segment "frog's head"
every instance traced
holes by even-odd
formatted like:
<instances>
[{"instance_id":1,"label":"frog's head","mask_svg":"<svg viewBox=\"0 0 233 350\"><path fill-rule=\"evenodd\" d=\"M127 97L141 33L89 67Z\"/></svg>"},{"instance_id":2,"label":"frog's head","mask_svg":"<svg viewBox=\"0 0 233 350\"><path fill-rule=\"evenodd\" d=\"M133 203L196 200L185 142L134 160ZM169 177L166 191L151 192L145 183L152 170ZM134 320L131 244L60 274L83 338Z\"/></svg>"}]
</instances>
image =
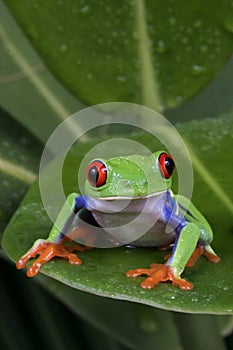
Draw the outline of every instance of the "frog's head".
<instances>
[{"instance_id":1,"label":"frog's head","mask_svg":"<svg viewBox=\"0 0 233 350\"><path fill-rule=\"evenodd\" d=\"M130 156L112 158L108 160L100 159L93 160L87 167L85 189L86 194L96 198L140 197L165 191L171 187L171 177L175 168L175 164L171 156L165 152L161 151L153 153L149 156L132 155Z\"/></svg>"}]
</instances>

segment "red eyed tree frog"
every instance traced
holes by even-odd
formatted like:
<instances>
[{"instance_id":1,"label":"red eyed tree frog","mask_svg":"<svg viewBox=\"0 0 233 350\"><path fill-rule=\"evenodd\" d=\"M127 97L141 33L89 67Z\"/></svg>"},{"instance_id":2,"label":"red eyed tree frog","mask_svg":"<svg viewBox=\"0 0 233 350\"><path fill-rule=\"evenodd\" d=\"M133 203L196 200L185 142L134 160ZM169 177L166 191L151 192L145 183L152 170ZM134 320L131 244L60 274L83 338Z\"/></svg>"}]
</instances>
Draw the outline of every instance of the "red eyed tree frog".
<instances>
[{"instance_id":1,"label":"red eyed tree frog","mask_svg":"<svg viewBox=\"0 0 233 350\"><path fill-rule=\"evenodd\" d=\"M140 268L126 272L127 277L148 276L140 285L144 288L152 288L160 282L169 281L183 289L189 290L193 288L193 284L180 277L186 266L193 266L198 258L202 255L206 256L210 262L219 262L220 258L215 253L209 245L213 238L213 234L210 226L204 217L188 199L179 195L175 196L171 190L171 177L175 168L175 164L173 158L162 150L147 156L133 155L125 157L117 157L107 160L98 159L91 162L88 166L86 174L85 195L81 196L76 193L70 194L55 223L47 239L38 239L27 253L20 258L17 263L17 269L24 268L29 260L40 254L28 269L27 275L31 277L38 273L41 266L55 257L67 258L71 264L82 264L81 260L73 251L82 251L89 248L83 245L68 246L64 243L68 232L75 219L77 234L80 228L77 218L84 209L88 214L89 219L101 227L111 226L111 223L116 221L124 223L125 217L130 213L139 214L144 206L145 201L149 199L145 215L155 218L154 223L148 231L130 244L137 246L160 247L172 247L172 253L166 257L167 261L163 264L153 264L148 268ZM121 211L107 211L109 205L130 200L130 204ZM62 224L63 230L57 230L58 223ZM139 229L136 224L135 232ZM150 177L150 186L147 184Z\"/></svg>"}]
</instances>

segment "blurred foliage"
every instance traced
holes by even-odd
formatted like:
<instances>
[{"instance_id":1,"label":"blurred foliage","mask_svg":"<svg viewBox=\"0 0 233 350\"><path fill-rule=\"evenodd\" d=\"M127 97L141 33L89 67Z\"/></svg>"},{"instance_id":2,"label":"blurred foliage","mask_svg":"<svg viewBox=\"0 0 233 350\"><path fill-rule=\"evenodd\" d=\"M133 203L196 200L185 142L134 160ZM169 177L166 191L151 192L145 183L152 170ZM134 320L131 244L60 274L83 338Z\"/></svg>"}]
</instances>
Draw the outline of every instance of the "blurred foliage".
<instances>
[{"instance_id":1,"label":"blurred foliage","mask_svg":"<svg viewBox=\"0 0 233 350\"><path fill-rule=\"evenodd\" d=\"M1 204L0 213L0 222L1 234L13 213L17 208L24 195L35 179L36 179L39 168L39 162L43 147L32 135L8 114L1 109L0 110L0 183L1 195L0 200Z\"/></svg>"},{"instance_id":2,"label":"blurred foliage","mask_svg":"<svg viewBox=\"0 0 233 350\"><path fill-rule=\"evenodd\" d=\"M93 104L112 101L125 101L145 104L147 98L142 90L150 87L147 80L144 85L144 79L153 79L158 87L158 94L164 106L175 106L186 100L198 92L219 70L233 50L233 7L231 1L222 1L220 7L218 0L204 2L193 0L188 3L184 0L178 2L170 1L165 5L163 1L137 1L127 0L115 1L103 0L98 2L85 0L77 0L62 1L52 0L46 3L42 3L37 0L22 0L17 2L12 0L6 0L7 4L51 71L80 99L88 104ZM147 76L148 69L151 76Z\"/></svg>"}]
</instances>

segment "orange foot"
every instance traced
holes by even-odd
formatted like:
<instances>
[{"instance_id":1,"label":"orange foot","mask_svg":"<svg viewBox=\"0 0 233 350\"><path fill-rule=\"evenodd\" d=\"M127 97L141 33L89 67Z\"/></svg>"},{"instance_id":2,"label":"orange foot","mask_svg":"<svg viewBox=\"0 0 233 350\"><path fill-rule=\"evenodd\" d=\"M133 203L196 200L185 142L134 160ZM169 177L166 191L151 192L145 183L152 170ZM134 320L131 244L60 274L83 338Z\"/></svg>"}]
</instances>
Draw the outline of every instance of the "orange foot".
<instances>
[{"instance_id":1,"label":"orange foot","mask_svg":"<svg viewBox=\"0 0 233 350\"><path fill-rule=\"evenodd\" d=\"M152 288L156 285L161 282L170 281L175 285L178 285L180 289L188 290L192 289L193 285L185 280L185 279L175 277L173 272L171 268L167 265L159 264L151 264L149 269L145 269L141 268L133 270L129 270L126 274L127 277L137 277L142 275L146 275L149 276L139 285L143 288L151 289Z\"/></svg>"},{"instance_id":2,"label":"orange foot","mask_svg":"<svg viewBox=\"0 0 233 350\"><path fill-rule=\"evenodd\" d=\"M74 264L82 264L81 259L75 254L71 252L76 251L84 251L90 248L80 245L66 246L62 243L50 243L43 240L38 240L37 244L36 244L24 255L16 262L16 267L19 269L26 267L27 263L31 258L35 258L38 254L40 255L27 270L27 276L32 277L39 273L41 266L55 257L60 257L69 260L69 263Z\"/></svg>"}]
</instances>

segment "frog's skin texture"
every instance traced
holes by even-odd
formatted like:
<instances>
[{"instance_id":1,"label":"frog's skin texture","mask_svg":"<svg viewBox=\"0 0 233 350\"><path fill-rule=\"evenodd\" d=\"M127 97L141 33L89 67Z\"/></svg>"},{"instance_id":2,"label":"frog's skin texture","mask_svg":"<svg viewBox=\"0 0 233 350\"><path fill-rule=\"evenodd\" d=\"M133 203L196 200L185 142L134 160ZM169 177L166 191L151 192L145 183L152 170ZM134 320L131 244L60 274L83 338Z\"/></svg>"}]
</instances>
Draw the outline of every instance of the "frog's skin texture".
<instances>
[{"instance_id":1,"label":"frog's skin texture","mask_svg":"<svg viewBox=\"0 0 233 350\"><path fill-rule=\"evenodd\" d=\"M55 223L47 239L38 239L27 253L20 258L16 264L18 269L24 268L29 260L40 254L28 269L27 275L31 277L38 273L41 266L55 257L65 258L72 264L81 264L82 262L73 251L83 251L92 246L96 238L81 225L79 218L100 227L114 227L115 223L123 225L132 217L141 213L146 202L146 208L143 212L141 224L132 226L130 234L137 238L130 243L135 246L154 247L163 248L173 246L171 254L165 257L167 260L165 264L158 264L154 263L148 268L140 268L126 272L127 277L135 277L143 275L148 276L140 285L144 288L152 288L160 282L169 281L183 289L188 290L193 288L193 284L180 277L186 266L193 266L200 256L205 255L212 262L219 262L220 258L215 254L210 245L213 238L211 227L203 216L188 199L182 196L175 196L171 190L171 178L175 165L173 159L166 152L160 151L147 157L136 155L125 157L118 157L107 160L96 160L90 163L87 169L87 179L85 185L86 196L81 196L77 193L70 194ZM72 234L72 239L86 236L85 245L65 245L64 243L68 238L71 227L74 222L76 227ZM140 237L137 232L143 229L143 221L152 220L152 224L149 230ZM123 205L124 209L119 212L119 207L127 201L128 205ZM57 227L64 227L59 231Z\"/></svg>"}]
</instances>

